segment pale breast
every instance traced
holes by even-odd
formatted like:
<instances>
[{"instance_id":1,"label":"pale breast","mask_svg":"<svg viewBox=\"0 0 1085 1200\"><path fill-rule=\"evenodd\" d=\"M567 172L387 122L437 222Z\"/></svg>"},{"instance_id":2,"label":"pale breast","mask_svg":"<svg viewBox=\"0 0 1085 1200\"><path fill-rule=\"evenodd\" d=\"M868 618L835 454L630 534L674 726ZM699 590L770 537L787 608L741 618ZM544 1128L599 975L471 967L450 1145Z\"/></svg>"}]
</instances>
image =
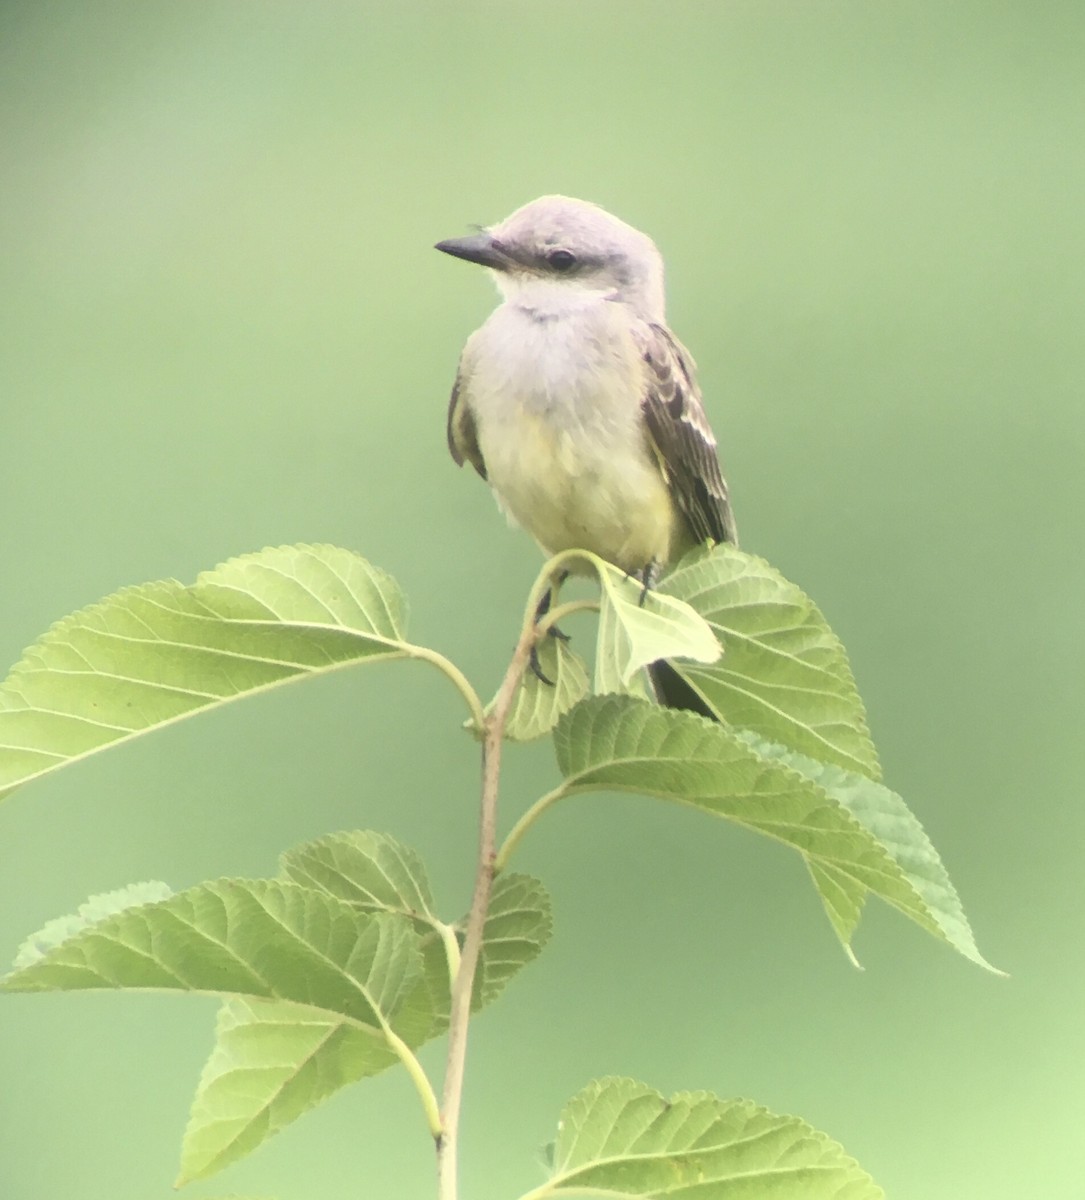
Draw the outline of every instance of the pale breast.
<instances>
[{"instance_id":1,"label":"pale breast","mask_svg":"<svg viewBox=\"0 0 1085 1200\"><path fill-rule=\"evenodd\" d=\"M479 442L491 485L505 511L549 553L575 548L588 549L632 573L651 562L669 560L678 521L668 489L648 446L640 415L643 365L620 306L603 301L589 311L541 320L508 305L500 307L474 336L469 347L468 400L476 420Z\"/></svg>"}]
</instances>

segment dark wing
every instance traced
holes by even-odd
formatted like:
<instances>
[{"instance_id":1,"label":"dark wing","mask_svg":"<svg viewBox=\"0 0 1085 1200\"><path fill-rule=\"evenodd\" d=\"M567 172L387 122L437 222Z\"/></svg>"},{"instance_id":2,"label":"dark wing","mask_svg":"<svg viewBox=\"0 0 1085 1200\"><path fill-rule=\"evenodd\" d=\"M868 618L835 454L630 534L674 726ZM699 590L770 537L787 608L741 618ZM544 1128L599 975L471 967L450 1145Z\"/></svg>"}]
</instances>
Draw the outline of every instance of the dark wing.
<instances>
[{"instance_id":1,"label":"dark wing","mask_svg":"<svg viewBox=\"0 0 1085 1200\"><path fill-rule=\"evenodd\" d=\"M452 459L461 467L468 460L483 480L487 479L486 467L478 444L476 423L469 405L463 394L463 363L462 358L452 390L447 417L447 439Z\"/></svg>"},{"instance_id":2,"label":"dark wing","mask_svg":"<svg viewBox=\"0 0 1085 1200\"><path fill-rule=\"evenodd\" d=\"M737 544L737 532L726 485L721 474L715 440L701 402L692 359L678 340L662 325L644 324L637 332L646 369L647 382L642 406L646 425L674 500L685 517L696 540Z\"/></svg>"}]
</instances>

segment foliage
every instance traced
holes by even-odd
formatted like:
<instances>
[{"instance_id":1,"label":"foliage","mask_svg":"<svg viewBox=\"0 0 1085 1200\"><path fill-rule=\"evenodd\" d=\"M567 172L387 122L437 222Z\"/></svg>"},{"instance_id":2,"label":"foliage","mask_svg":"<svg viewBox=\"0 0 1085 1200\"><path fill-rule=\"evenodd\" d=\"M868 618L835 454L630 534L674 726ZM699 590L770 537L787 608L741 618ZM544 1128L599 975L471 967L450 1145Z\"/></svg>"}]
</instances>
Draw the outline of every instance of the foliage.
<instances>
[{"instance_id":1,"label":"foliage","mask_svg":"<svg viewBox=\"0 0 1085 1200\"><path fill-rule=\"evenodd\" d=\"M557 801L594 791L635 792L693 807L779 841L801 856L838 939L847 951L867 897L879 897L966 957L986 968L947 873L916 818L884 783L843 647L811 600L764 562L725 545L690 555L652 592L586 554L601 583L594 673L549 626L584 603L554 604L537 629L533 613L570 554L549 562L530 596L520 646L499 696L486 708L459 670L441 654L406 640L406 602L392 579L352 552L328 546L293 546L232 559L186 587L172 580L126 589L59 622L28 650L0 689L0 793L123 740L291 680L378 660L420 658L444 672L468 705L468 725L481 737L495 804L499 742L552 736L561 780L520 819L495 857L483 855L471 915L451 922L438 915L420 856L384 833L333 834L284 853L274 879L217 879L173 894L162 884L142 884L92 900L29 938L0 988L10 992L131 989L212 993L222 998L214 1047L199 1083L183 1145L179 1184L211 1176L343 1087L400 1064L414 1082L439 1153L455 1127L414 1053L440 1034L458 1039L457 983L468 988L462 1019L493 1001L546 944L551 926L548 897L541 882L505 869L521 840ZM572 1098L561 1118L549 1179L530 1198L573 1195L868 1199L883 1194L837 1144L794 1118L700 1093L665 1098L630 1080L601 1080ZM660 707L645 697L640 670L662 656L670 659L715 719ZM477 920L477 970L466 966ZM537 640L539 672L524 670Z\"/></svg>"}]
</instances>

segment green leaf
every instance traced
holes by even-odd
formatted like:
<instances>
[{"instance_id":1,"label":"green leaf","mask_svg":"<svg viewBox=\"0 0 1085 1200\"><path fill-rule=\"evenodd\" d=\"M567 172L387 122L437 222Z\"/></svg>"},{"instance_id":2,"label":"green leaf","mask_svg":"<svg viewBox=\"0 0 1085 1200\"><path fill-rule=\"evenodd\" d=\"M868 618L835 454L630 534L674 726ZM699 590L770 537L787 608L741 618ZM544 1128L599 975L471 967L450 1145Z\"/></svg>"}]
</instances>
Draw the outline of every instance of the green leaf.
<instances>
[{"instance_id":1,"label":"green leaf","mask_svg":"<svg viewBox=\"0 0 1085 1200\"><path fill-rule=\"evenodd\" d=\"M181 1183L209 1176L245 1155L274 1133L348 1084L378 1073L398 1061L387 1043L336 1014L294 1003L228 999L220 1014L215 1049L203 1072L183 1144ZM283 872L292 882L305 885L365 912L387 912L413 920L422 961L421 975L390 1021L393 1031L412 1049L447 1029L450 1004L449 968L424 866L416 853L387 835L359 831L328 836L295 848L282 856ZM496 999L513 975L539 954L550 933L550 900L541 884L527 876L510 874L495 881L476 985L475 1010Z\"/></svg>"},{"instance_id":2,"label":"green leaf","mask_svg":"<svg viewBox=\"0 0 1085 1200\"><path fill-rule=\"evenodd\" d=\"M813 883L821 899L831 925L853 965L860 965L851 947L851 941L863 910L868 892L867 887L841 869L823 862L817 862L807 859L807 864Z\"/></svg>"},{"instance_id":3,"label":"green leaf","mask_svg":"<svg viewBox=\"0 0 1085 1200\"><path fill-rule=\"evenodd\" d=\"M585 700L561 720L554 734L558 763L566 782L555 797L591 790L632 791L682 803L735 822L795 848L811 868L835 931L848 948L865 892L876 894L976 963L989 966L979 954L960 905L933 847L900 799L866 778L806 759L712 720L612 695Z\"/></svg>"},{"instance_id":4,"label":"green leaf","mask_svg":"<svg viewBox=\"0 0 1085 1200\"><path fill-rule=\"evenodd\" d=\"M411 917L426 947L435 947L430 984L436 1011L445 1017L437 1023L442 1030L447 1022L449 998L449 971L446 957L439 950L439 936L448 928L435 915L429 882L420 856L391 837L367 830L326 836L286 852L282 857L283 874L294 882L317 888L367 911L385 911ZM476 998L476 1009L494 1000L513 976L539 954L551 934L551 905L545 887L531 876L515 873L499 875L494 883L483 940ZM464 920L455 927L455 935L461 938Z\"/></svg>"},{"instance_id":5,"label":"green leaf","mask_svg":"<svg viewBox=\"0 0 1085 1200\"><path fill-rule=\"evenodd\" d=\"M107 987L215 992L229 997L220 1014L216 1047L203 1073L183 1147L181 1181L207 1177L236 1159L341 1087L394 1064L398 1057L385 1035L389 1028L409 1046L418 1045L447 1023L447 967L439 938L426 948L405 915L387 912L374 913L324 892L284 881L226 881L200 885L160 902L112 911L89 925L84 918L66 939L34 938L35 953L21 953L19 966L0 986L5 991L70 990ZM443 979L445 1013L435 1013L431 981ZM112 910L129 891L99 907Z\"/></svg>"},{"instance_id":6,"label":"green leaf","mask_svg":"<svg viewBox=\"0 0 1085 1200\"><path fill-rule=\"evenodd\" d=\"M328 546L290 546L236 558L203 575L190 587L171 580L125 589L58 622L27 651L0 688L0 797L24 782L98 750L205 709L291 680L358 662L404 656L411 648L404 642L405 604L396 582L354 553Z\"/></svg>"},{"instance_id":7,"label":"green leaf","mask_svg":"<svg viewBox=\"0 0 1085 1200\"><path fill-rule=\"evenodd\" d=\"M89 926L5 977L0 989L15 992L125 988L160 989L240 995L252 998L286 1000L326 1009L377 1035L415 991L422 972L421 957L411 925L405 918L389 914L368 914L322 893L279 881L222 880L196 886L161 902L124 909Z\"/></svg>"},{"instance_id":8,"label":"green leaf","mask_svg":"<svg viewBox=\"0 0 1085 1200\"><path fill-rule=\"evenodd\" d=\"M290 850L281 856L282 874L294 882L317 889L368 912L387 912L409 918L415 929L424 970L417 986L426 999L411 1007L427 1013L426 1024L398 1032L413 1047L447 1026L450 1004L449 966L443 940L451 931L436 917L429 881L420 855L388 835L369 831L354 831L328 835Z\"/></svg>"},{"instance_id":9,"label":"green leaf","mask_svg":"<svg viewBox=\"0 0 1085 1200\"><path fill-rule=\"evenodd\" d=\"M521 1199L568 1196L640 1197L653 1200L668 1197L702 1200L884 1200L884 1193L834 1140L793 1117L779 1116L744 1100L721 1100L708 1093L680 1093L668 1098L630 1079L604 1079L588 1085L568 1103L559 1122L553 1171L549 1181Z\"/></svg>"},{"instance_id":10,"label":"green leaf","mask_svg":"<svg viewBox=\"0 0 1085 1200\"><path fill-rule=\"evenodd\" d=\"M726 649L724 659L710 666L681 662L674 665L722 721L751 730L765 738L876 779L880 778L879 762L867 729L866 717L843 646L811 599L764 561L725 544L686 557L660 584L660 591L688 602L710 625Z\"/></svg>"},{"instance_id":11,"label":"green leaf","mask_svg":"<svg viewBox=\"0 0 1085 1200\"><path fill-rule=\"evenodd\" d=\"M673 595L646 589L641 584L610 565L596 561L601 587L601 597L594 690L598 694L610 692L628 692L638 671L658 659L684 658L712 664L721 655L721 646L707 622L688 605Z\"/></svg>"},{"instance_id":12,"label":"green leaf","mask_svg":"<svg viewBox=\"0 0 1085 1200\"><path fill-rule=\"evenodd\" d=\"M219 1011L215 1048L202 1073L182 1145L181 1170L176 1186L209 1176L252 1152L257 1146L346 1085L377 1073L397 1062L395 1052L382 1040L323 1010L289 1003L236 998L226 1001Z\"/></svg>"},{"instance_id":13,"label":"green leaf","mask_svg":"<svg viewBox=\"0 0 1085 1200\"><path fill-rule=\"evenodd\" d=\"M76 912L50 921L22 944L14 963L14 970L18 971L39 961L52 949L105 918L129 908L169 898L173 891L161 881L148 881L90 897Z\"/></svg>"},{"instance_id":14,"label":"green leaf","mask_svg":"<svg viewBox=\"0 0 1085 1200\"><path fill-rule=\"evenodd\" d=\"M183 1143L180 1184L210 1176L255 1149L259 1144L345 1086L381 1072L398 1061L387 1044L330 1013L297 1004L230 999L221 1008L215 1049L203 1072ZM489 1003L500 994L512 976L539 953L550 932L549 902L542 885L526 876L508 875L496 880L486 931L475 1010ZM447 1028L449 1003L448 967L439 938L431 933L426 943L425 994L404 1003L392 1024L396 1033L413 1048ZM411 1024L418 1015L426 1017L426 1028Z\"/></svg>"},{"instance_id":15,"label":"green leaf","mask_svg":"<svg viewBox=\"0 0 1085 1200\"><path fill-rule=\"evenodd\" d=\"M550 900L547 891L539 881L528 875L513 873L499 875L494 884L488 916L485 924L475 1008L480 1008L498 997L515 974L537 957L549 939L552 929Z\"/></svg>"},{"instance_id":16,"label":"green leaf","mask_svg":"<svg viewBox=\"0 0 1085 1200\"><path fill-rule=\"evenodd\" d=\"M879 892L884 899L977 964L995 971L979 952L958 895L941 860L923 827L898 794L865 776L823 763L746 733L744 740L766 759L780 763L804 776L841 806L886 850L907 882L907 887L887 887ZM853 927L859 916L850 917L858 897L857 888L864 886L860 880L850 879L838 868L812 867L811 873L834 927Z\"/></svg>"},{"instance_id":17,"label":"green leaf","mask_svg":"<svg viewBox=\"0 0 1085 1200\"><path fill-rule=\"evenodd\" d=\"M368 911L380 910L399 913L432 926L440 924L433 911L433 899L424 866L419 855L389 835L368 831L354 831L329 835L287 851L280 857L283 875L294 882L319 889Z\"/></svg>"},{"instance_id":18,"label":"green leaf","mask_svg":"<svg viewBox=\"0 0 1085 1200\"><path fill-rule=\"evenodd\" d=\"M285 880L255 881L219 880L153 903L142 902L167 890L163 884L142 885L93 899L75 916L51 922L23 948L16 969L0 985L0 991L27 991L129 988L214 992L228 997L220 1013L215 1049L203 1072L184 1142L180 1183L210 1176L346 1085L381 1071L398 1061L385 1029L413 1049L447 1028L451 992L444 938L458 939L456 930L437 920L424 867L416 853L386 835L355 831L318 839L282 855ZM497 878L485 929L474 1008L493 1002L520 969L537 956L550 935L550 903L542 884L528 876L508 873Z\"/></svg>"},{"instance_id":19,"label":"green leaf","mask_svg":"<svg viewBox=\"0 0 1085 1200\"><path fill-rule=\"evenodd\" d=\"M561 715L587 694L589 686L587 670L583 661L560 636L542 638L538 646L539 666L550 683L543 682L533 671L527 671L514 699L505 728L505 737L512 741L524 742L542 737L552 729Z\"/></svg>"}]
</instances>

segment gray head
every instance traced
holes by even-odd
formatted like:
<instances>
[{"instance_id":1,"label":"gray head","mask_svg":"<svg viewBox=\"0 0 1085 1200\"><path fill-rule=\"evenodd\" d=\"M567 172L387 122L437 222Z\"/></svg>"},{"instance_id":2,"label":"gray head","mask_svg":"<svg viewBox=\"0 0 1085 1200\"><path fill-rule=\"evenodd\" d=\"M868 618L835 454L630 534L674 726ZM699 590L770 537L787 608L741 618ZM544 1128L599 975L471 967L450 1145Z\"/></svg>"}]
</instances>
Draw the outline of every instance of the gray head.
<instances>
[{"instance_id":1,"label":"gray head","mask_svg":"<svg viewBox=\"0 0 1085 1200\"><path fill-rule=\"evenodd\" d=\"M663 262L653 240L594 204L553 194L528 203L500 223L471 236L438 242L438 250L491 268L501 291L508 300L528 306L557 310L602 296L623 302L651 321L664 320Z\"/></svg>"}]
</instances>

